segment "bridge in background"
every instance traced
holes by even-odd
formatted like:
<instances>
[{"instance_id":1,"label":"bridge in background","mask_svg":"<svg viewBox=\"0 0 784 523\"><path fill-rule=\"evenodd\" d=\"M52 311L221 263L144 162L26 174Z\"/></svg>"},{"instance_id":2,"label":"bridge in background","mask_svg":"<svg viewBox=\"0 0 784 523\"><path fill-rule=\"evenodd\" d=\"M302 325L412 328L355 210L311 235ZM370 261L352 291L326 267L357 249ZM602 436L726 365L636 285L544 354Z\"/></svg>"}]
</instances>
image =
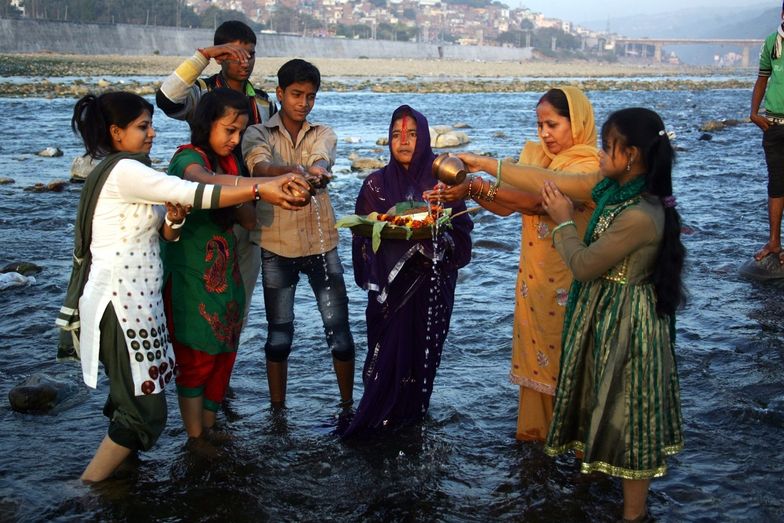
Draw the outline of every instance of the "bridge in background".
<instances>
[{"instance_id":1,"label":"bridge in background","mask_svg":"<svg viewBox=\"0 0 784 523\"><path fill-rule=\"evenodd\" d=\"M616 38L614 41L616 48L616 52L620 51L619 45L624 45L623 52L626 54L633 54L644 57L652 56L655 63L662 63L662 47L669 45L728 45L741 47L742 51L742 67L749 67L750 63L750 48L755 47L760 47L763 42L763 39L704 39L682 38Z\"/></svg>"}]
</instances>

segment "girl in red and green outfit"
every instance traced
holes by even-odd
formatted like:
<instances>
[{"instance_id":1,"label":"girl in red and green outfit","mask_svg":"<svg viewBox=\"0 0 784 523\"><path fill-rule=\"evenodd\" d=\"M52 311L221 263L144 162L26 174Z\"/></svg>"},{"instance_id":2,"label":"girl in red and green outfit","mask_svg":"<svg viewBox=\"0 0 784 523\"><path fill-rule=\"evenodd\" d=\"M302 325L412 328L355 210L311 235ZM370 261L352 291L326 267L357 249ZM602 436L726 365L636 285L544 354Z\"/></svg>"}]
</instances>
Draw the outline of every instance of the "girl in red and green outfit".
<instances>
[{"instance_id":1,"label":"girl in red and green outfit","mask_svg":"<svg viewBox=\"0 0 784 523\"><path fill-rule=\"evenodd\" d=\"M248 229L255 228L255 209L251 203L234 208L212 211L194 211L182 227L180 242L164 244L162 251L165 271L164 299L177 363L176 382L180 409L188 436L197 439L214 426L218 408L224 397L233 367L238 346L246 298L237 258L237 242L232 229L236 222ZM249 118L247 100L242 94L228 89L217 89L204 95L197 108L191 127L191 143L180 147L171 160L168 173L187 180L202 181L232 186L253 185L253 179L244 177L242 163L236 149Z\"/></svg>"}]
</instances>

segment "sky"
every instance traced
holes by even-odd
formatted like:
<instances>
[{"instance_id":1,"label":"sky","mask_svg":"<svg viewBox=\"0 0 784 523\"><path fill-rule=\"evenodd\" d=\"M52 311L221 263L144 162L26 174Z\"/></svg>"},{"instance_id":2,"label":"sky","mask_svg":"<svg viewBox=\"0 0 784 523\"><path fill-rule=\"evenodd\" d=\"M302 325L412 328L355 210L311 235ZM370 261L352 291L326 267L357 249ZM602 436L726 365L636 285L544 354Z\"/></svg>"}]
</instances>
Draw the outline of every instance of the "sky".
<instances>
[{"instance_id":1,"label":"sky","mask_svg":"<svg viewBox=\"0 0 784 523\"><path fill-rule=\"evenodd\" d=\"M780 0L655 0L648 2L637 0L507 0L503 2L512 7L524 6L542 13L547 16L577 23L642 14L668 12L688 8L700 7L737 6L743 3L750 5L764 5L768 3L772 6L780 6Z\"/></svg>"}]
</instances>

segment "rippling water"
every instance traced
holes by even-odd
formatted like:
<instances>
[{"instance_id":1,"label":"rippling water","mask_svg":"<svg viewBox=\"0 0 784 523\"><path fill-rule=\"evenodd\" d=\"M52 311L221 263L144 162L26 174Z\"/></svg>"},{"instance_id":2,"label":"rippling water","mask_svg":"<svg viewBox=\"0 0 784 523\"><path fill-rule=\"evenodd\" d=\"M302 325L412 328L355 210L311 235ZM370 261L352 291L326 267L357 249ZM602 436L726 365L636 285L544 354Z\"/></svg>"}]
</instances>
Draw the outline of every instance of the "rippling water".
<instances>
[{"instance_id":1,"label":"rippling water","mask_svg":"<svg viewBox=\"0 0 784 523\"><path fill-rule=\"evenodd\" d=\"M338 393L311 290L302 284L296 301L295 346L291 356L287 413L279 416L270 412L263 368L264 319L262 297L258 287L232 381L234 396L220 419L234 438L217 457L195 456L182 450L185 437L172 388L168 393L171 419L158 445L121 478L93 488L83 487L77 479L107 429L101 410L108 387L102 382L97 392L85 389L69 406L48 415L21 415L0 404L0 521L64 520L261 521L265 520L612 521L619 517L620 484L602 476L581 478L573 460L546 458L538 446L514 441L518 389L508 383L514 286L519 244L519 218L500 218L486 213L476 216L474 260L460 274L451 331L446 343L428 418L420 426L368 443L343 444L335 438ZM677 136L676 194L685 223L695 232L684 237L689 253L687 281L692 300L678 320L678 347L686 441L685 451L671 460L669 475L654 482L649 507L659 521L784 521L784 466L780 444L784 421L784 356L781 289L742 280L736 270L766 240L765 171L758 130L749 123L715 133L712 141L699 141L698 124L710 118L739 118L747 115L752 77L747 90L688 92L589 92L599 123L612 110L631 105L654 107ZM36 194L22 191L25 186L67 177L71 159L82 149L68 127L74 99L0 99L0 166L17 184L0 186L0 262L31 261L45 267L35 285L2 292L0 390L2 394L37 371L80 383L78 366L53 362L58 335L53 323L65 291L79 185L60 193ZM391 95L363 93L320 93L312 119L332 124L340 139L332 196L337 215L350 214L362 179L349 170L348 154L387 155L373 143L386 133L390 113L403 102L425 113L432 124L470 123L471 149L515 157L524 139L535 136L534 105L540 93ZM351 277L349 234L341 232L340 252L347 271L352 323L360 365L365 353L364 296ZM165 164L176 146L188 139L185 125L156 114L157 137L152 156ZM63 158L39 158L33 153L55 144L66 152Z\"/></svg>"}]
</instances>

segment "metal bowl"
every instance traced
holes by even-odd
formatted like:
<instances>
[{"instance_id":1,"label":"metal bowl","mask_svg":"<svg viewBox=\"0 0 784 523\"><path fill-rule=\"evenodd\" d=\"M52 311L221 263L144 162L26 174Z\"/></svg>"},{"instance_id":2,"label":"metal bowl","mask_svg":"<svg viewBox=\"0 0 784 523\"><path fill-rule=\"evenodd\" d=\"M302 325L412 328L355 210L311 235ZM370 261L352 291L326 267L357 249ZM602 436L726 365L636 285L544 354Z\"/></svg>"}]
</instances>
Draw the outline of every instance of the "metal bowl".
<instances>
[{"instance_id":1,"label":"metal bowl","mask_svg":"<svg viewBox=\"0 0 784 523\"><path fill-rule=\"evenodd\" d=\"M463 162L457 157L446 154L440 154L434 161L432 167L434 176L440 181L450 186L461 184L465 179L467 173Z\"/></svg>"}]
</instances>

